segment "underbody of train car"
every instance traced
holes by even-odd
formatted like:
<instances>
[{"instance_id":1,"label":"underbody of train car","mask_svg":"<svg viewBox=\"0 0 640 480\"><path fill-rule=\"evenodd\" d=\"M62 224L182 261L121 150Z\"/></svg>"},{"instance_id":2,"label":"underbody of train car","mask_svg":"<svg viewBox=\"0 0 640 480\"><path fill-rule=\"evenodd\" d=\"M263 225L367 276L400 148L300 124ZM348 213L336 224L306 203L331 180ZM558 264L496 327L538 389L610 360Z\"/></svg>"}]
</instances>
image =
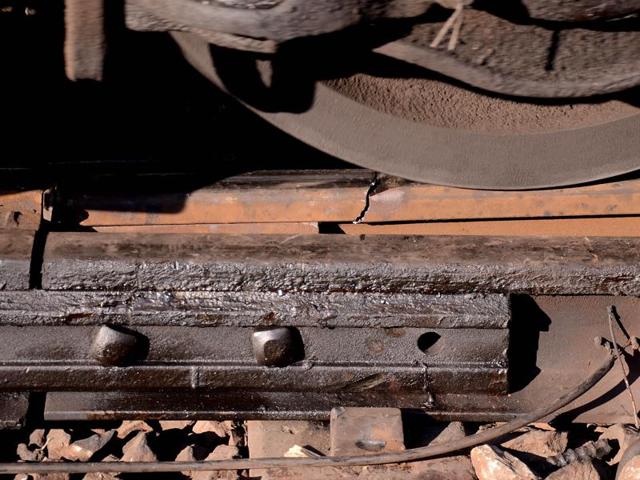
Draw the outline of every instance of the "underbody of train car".
<instances>
[{"instance_id":1,"label":"underbody of train car","mask_svg":"<svg viewBox=\"0 0 640 480\"><path fill-rule=\"evenodd\" d=\"M66 72L75 79L103 77L103 57L109 46L108 8L123 9L117 21L136 31L170 31L188 60L203 74L273 124L301 140L345 161L416 181L475 188L506 189L542 188L582 183L624 174L638 168L639 130L640 37L637 1L568 1L528 0L507 2L452 0L324 0L316 3L303 0L215 0L204 2L188 0L126 0L123 5L105 7L104 1L67 0L66 5Z\"/></svg>"}]
</instances>

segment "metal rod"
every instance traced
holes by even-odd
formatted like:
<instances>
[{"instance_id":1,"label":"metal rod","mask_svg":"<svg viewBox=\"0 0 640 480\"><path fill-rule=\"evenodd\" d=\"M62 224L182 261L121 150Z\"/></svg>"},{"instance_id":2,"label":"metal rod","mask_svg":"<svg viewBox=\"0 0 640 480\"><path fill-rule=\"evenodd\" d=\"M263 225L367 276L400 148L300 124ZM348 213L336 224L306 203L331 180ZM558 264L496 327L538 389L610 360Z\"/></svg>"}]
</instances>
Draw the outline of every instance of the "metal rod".
<instances>
[{"instance_id":1,"label":"metal rod","mask_svg":"<svg viewBox=\"0 0 640 480\"><path fill-rule=\"evenodd\" d=\"M113 473L138 473L233 470L302 467L336 467L374 465L415 461L449 454L493 441L518 429L547 417L564 407L588 391L610 371L616 360L610 351L602 365L577 386L550 404L502 425L458 440L449 444L428 446L398 452L375 455L313 458L275 458L190 462L105 462L83 463L0 463L0 474L74 473L90 473L94 472Z\"/></svg>"},{"instance_id":2,"label":"metal rod","mask_svg":"<svg viewBox=\"0 0 640 480\"><path fill-rule=\"evenodd\" d=\"M615 307L613 305L609 307L608 314L608 323L614 355L621 371L623 380L630 399L630 403L633 414L634 422L636 429L640 429L640 420L638 416L638 411L633 393L631 389L626 370L623 363L613 327L613 322L616 317Z\"/></svg>"}]
</instances>

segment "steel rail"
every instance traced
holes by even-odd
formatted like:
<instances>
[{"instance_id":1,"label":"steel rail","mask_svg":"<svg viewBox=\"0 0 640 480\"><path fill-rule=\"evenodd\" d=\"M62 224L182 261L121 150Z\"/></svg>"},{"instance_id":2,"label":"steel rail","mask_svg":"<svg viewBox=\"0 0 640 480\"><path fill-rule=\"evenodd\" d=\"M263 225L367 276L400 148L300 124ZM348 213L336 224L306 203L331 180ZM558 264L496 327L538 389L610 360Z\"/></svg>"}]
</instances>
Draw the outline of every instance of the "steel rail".
<instances>
[{"instance_id":1,"label":"steel rail","mask_svg":"<svg viewBox=\"0 0 640 480\"><path fill-rule=\"evenodd\" d=\"M428 446L397 452L374 455L310 458L275 458L188 462L104 462L82 463L0 463L0 474L11 474L66 473L73 474L98 472L109 473L140 473L231 470L306 467L340 467L374 465L410 462L449 454L491 442L529 424L534 423L555 413L588 391L606 375L614 365L615 358L609 350L606 360L582 382L553 402L536 410L497 427L474 434L448 444Z\"/></svg>"}]
</instances>

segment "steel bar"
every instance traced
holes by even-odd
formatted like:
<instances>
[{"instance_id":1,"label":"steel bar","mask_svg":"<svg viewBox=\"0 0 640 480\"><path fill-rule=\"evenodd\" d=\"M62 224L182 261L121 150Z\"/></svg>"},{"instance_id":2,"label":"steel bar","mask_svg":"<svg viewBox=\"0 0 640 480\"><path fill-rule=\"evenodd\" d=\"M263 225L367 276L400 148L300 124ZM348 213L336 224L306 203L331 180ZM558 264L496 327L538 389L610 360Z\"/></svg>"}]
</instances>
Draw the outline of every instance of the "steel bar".
<instances>
[{"instance_id":1,"label":"steel bar","mask_svg":"<svg viewBox=\"0 0 640 480\"><path fill-rule=\"evenodd\" d=\"M628 238L422 237L377 236L361 237L330 235L302 236L260 236L52 233L47 241L42 272L42 286L48 290L140 290L183 291L187 290L301 292L357 292L443 294L476 292L503 293L614 295L640 295L640 240Z\"/></svg>"},{"instance_id":2,"label":"steel bar","mask_svg":"<svg viewBox=\"0 0 640 480\"><path fill-rule=\"evenodd\" d=\"M606 310L615 304L630 334L636 335L640 244L637 239L601 238L411 237L390 236L356 237L343 235L281 236L64 233L49 234L43 254L41 289L0 292L0 332L7 341L1 348L0 369L6 390L71 391L113 390L116 397L103 396L115 412L124 412L127 393L162 391L186 394L187 398L215 391L220 394L208 408L210 412L231 410L223 391L246 399L239 411L259 413L269 409L284 417L305 413L319 419L335 405L422 408L438 418L497 419L526 412L545 399L550 387L587 374L577 367L594 363L589 350L576 347L606 334ZM292 355L286 367L269 367L253 342L256 328L296 328L303 356ZM618 380L608 376L585 405L573 405L580 417L618 421L629 416L620 400ZM100 335L105 328L114 328L113 339L122 338L122 356L103 356L96 344L110 351L110 334ZM634 376L638 366L630 362L632 389L640 385ZM92 413L87 405L76 412Z\"/></svg>"},{"instance_id":3,"label":"steel bar","mask_svg":"<svg viewBox=\"0 0 640 480\"><path fill-rule=\"evenodd\" d=\"M495 395L479 393L457 394L444 392L367 390L347 392L308 391L304 392L244 390L240 396L233 390L209 392L201 390L166 391L122 392L84 392L52 393L47 396L46 418L61 420L65 419L180 418L197 418L328 419L329 412L334 405L416 408L439 420L490 421L505 421L534 409L547 400L550 392L559 385L567 385L588 374L588 367L598 360L598 350L584 347L593 343L594 337L608 337L606 317L609 305L615 305L623 325L631 336L640 336L640 302L636 297L581 296L558 296L554 297L518 297L514 299L510 339L509 367L510 395ZM625 390L617 371L613 371L585 396L567 408L566 419L587 423L625 423L633 421ZM630 350L624 354L630 370L630 384L636 395L640 395L640 363Z\"/></svg>"},{"instance_id":4,"label":"steel bar","mask_svg":"<svg viewBox=\"0 0 640 480\"><path fill-rule=\"evenodd\" d=\"M555 218L578 217L609 217L623 215L640 215L640 179L633 179L566 188L522 191L502 191L476 190L446 187L410 182L392 177L380 176L378 184L370 197L370 206L365 217L364 222L399 222L449 220L491 220L507 218Z\"/></svg>"},{"instance_id":5,"label":"steel bar","mask_svg":"<svg viewBox=\"0 0 640 480\"><path fill-rule=\"evenodd\" d=\"M495 227L494 223L486 220L535 218L550 219L562 218L565 223L572 223L572 217L580 217L580 221L613 220L627 221L626 216L640 215L640 180L636 179L560 189L531 190L518 192L470 190L416 183L378 174L375 188L369 188L374 178L374 173L360 170L311 171L296 171L255 172L226 179L204 187L180 186L180 175L169 189L139 192L140 182L166 184L168 175L150 175L142 177L130 188L120 186L107 192L100 184L115 179L102 175L72 189L64 188L57 193L54 205L58 217L71 224L93 227L101 231L157 231L165 224L172 233L180 225L198 225L201 232L206 233L204 226L208 224L228 224L230 229L249 229L244 223L266 223L275 225L290 222L352 222L364 211L363 223L463 220L482 220ZM497 231L485 230L487 234L498 235ZM283 230L259 233L288 233ZM228 233L252 233L248 231L232 231ZM365 208L367 193L369 206Z\"/></svg>"},{"instance_id":6,"label":"steel bar","mask_svg":"<svg viewBox=\"0 0 640 480\"><path fill-rule=\"evenodd\" d=\"M77 473L100 472L134 473L139 472L164 472L234 470L264 468L280 468L310 466L345 466L374 465L405 462L419 460L447 454L490 442L529 424L550 416L588 391L604 377L612 368L615 359L609 354L591 374L577 385L554 401L502 425L465 437L450 444L440 444L403 451L373 455L340 457L288 458L209 461L197 462L160 462L138 463L117 462L52 464L0 464L0 473L19 473L54 472Z\"/></svg>"},{"instance_id":7,"label":"steel bar","mask_svg":"<svg viewBox=\"0 0 640 480\"><path fill-rule=\"evenodd\" d=\"M84 226L119 226L267 223L354 221L364 208L367 191L375 173L363 170L311 170L301 172L284 171L256 172L223 179L206 186L194 187L194 179L183 175L145 175L120 185L115 189L105 189L103 185L117 178L106 176L97 176L81 185L60 189L57 193L55 207L58 219L64 224L75 223Z\"/></svg>"},{"instance_id":8,"label":"steel bar","mask_svg":"<svg viewBox=\"0 0 640 480\"><path fill-rule=\"evenodd\" d=\"M345 234L356 235L464 235L478 236L485 235L510 236L562 236L585 237L640 237L640 216L621 216L619 217L606 217L558 218L548 219L544 218L530 219L481 220L475 221L442 221L410 223L355 224L351 223L338 225Z\"/></svg>"},{"instance_id":9,"label":"steel bar","mask_svg":"<svg viewBox=\"0 0 640 480\"><path fill-rule=\"evenodd\" d=\"M498 329L507 328L511 317L509 296L501 294L428 295L395 293L342 293L268 292L162 291L72 291L31 290L11 292L0 291L0 326L94 326L108 323L112 325L182 327L268 327L272 326L319 327L437 328Z\"/></svg>"}]
</instances>

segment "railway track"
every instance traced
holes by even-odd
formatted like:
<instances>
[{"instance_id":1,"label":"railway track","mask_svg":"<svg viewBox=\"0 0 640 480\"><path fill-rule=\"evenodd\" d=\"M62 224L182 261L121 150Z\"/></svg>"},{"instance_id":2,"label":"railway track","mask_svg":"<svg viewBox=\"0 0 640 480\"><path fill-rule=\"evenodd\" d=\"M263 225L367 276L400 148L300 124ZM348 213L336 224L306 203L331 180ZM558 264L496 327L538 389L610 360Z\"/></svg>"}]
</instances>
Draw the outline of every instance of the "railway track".
<instances>
[{"instance_id":1,"label":"railway track","mask_svg":"<svg viewBox=\"0 0 640 480\"><path fill-rule=\"evenodd\" d=\"M0 359L4 427L21 425L31 404L46 421L108 421L142 419L328 420L333 407L374 407L421 412L439 420L485 422L522 418L588 376L603 354L593 338L609 338L607 311L614 306L633 391L639 395L632 341L638 333L638 277L640 182L635 179L565 189L510 193L465 190L416 184L360 170L253 172L197 187L184 174L140 175L125 183L103 173L78 184L9 192L0 197L1 234ZM633 422L621 374L615 370L558 412L563 421L609 424ZM132 465L109 471L181 470L187 465ZM69 466L84 473L105 466ZM228 464L189 465L190 469L208 469ZM252 462L227 467L257 468Z\"/></svg>"},{"instance_id":2,"label":"railway track","mask_svg":"<svg viewBox=\"0 0 640 480\"><path fill-rule=\"evenodd\" d=\"M420 185L357 171L254 172L190 191L175 177L173 189L130 191L125 185L100 191L91 180L81 188L58 187L5 195L1 206L6 228L2 231L3 289L0 293L0 324L6 341L1 351L3 390L46 392L45 418L59 420L137 417L326 418L335 405L420 408L439 418L490 421L525 413L541 402L554 387L585 376L597 352L586 347L597 337L607 337L607 308L614 305L627 335L634 338L637 319L639 230L633 229L640 205L640 182L634 179L582 187L505 194ZM615 374L609 377L571 410L579 421L620 422L629 416ZM627 230L621 233L616 227L622 219Z\"/></svg>"}]
</instances>

